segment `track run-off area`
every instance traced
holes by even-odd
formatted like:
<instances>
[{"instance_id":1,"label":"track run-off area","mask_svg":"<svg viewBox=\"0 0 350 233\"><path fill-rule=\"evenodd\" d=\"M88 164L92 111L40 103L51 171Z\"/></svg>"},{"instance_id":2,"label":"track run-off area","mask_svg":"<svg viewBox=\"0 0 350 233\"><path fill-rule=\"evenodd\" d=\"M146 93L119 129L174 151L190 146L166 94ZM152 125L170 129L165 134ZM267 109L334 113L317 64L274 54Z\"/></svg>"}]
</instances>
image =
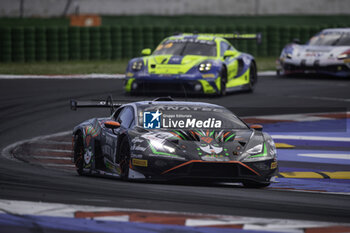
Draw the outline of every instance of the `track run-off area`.
<instances>
[{"instance_id":1,"label":"track run-off area","mask_svg":"<svg viewBox=\"0 0 350 233\"><path fill-rule=\"evenodd\" d=\"M239 184L191 184L140 182L123 182L119 180L96 177L80 177L76 174L72 160L71 130L74 126L89 118L109 115L109 109L80 109L76 112L70 111L69 99L104 99L111 93L115 100L151 100L156 96L125 96L123 90L123 80L116 76L92 75L81 76L0 77L1 99L0 147L2 151L0 162L0 225L9 231L16 229L49 229L53 232L70 232L83 231L114 232L119 229L129 232L151 232L169 230L184 232L286 231L295 232L350 232L350 112L350 80L329 78L285 77L261 76L254 93L236 93L221 97L200 97L176 96L174 100L201 101L215 103L229 108L249 124L257 123L264 125L264 130L272 135L278 148L279 174L274 183L264 189L245 189Z\"/></svg>"}]
</instances>

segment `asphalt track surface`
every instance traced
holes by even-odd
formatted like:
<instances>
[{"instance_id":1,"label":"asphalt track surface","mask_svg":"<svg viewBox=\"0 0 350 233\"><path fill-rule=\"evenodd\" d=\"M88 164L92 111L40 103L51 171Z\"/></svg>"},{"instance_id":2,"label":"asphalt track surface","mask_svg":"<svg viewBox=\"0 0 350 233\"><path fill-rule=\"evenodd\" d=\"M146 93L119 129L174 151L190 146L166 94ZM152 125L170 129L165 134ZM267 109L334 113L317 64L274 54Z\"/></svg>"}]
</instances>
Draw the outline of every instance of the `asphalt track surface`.
<instances>
[{"instance_id":1,"label":"asphalt track surface","mask_svg":"<svg viewBox=\"0 0 350 233\"><path fill-rule=\"evenodd\" d=\"M281 218L323 221L349 222L350 216L350 195L339 195L316 193L292 192L267 189L246 189L239 187L216 185L163 184L155 183L123 182L118 180L94 177L80 177L74 173L54 170L15 161L11 161L0 157L0 199L21 200L129 208L191 212L273 218ZM105 116L109 114L108 110L98 109L80 109L76 112L71 111L69 107L69 99L89 99L104 98L111 93L115 99L152 99L154 96L142 96L132 97L124 95L122 87L123 80L100 79L78 80L32 80L0 80L0 149L18 141L44 135L70 130L76 125L86 119L98 116ZM239 116L265 115L270 114L306 112L317 109L327 109L337 107L350 111L350 80L327 78L290 78L265 77L260 79L254 93L239 93L220 98L186 98L182 96L177 99L183 99L216 103L229 108L235 108Z\"/></svg>"}]
</instances>

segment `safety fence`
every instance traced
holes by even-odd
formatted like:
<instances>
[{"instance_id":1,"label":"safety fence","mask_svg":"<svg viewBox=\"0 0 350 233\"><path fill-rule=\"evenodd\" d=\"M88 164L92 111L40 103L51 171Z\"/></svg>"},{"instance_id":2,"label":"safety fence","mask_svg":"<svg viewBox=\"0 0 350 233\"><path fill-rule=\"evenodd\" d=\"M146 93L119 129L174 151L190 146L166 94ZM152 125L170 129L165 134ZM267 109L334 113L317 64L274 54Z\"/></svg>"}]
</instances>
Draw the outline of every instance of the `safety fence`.
<instances>
[{"instance_id":1,"label":"safety fence","mask_svg":"<svg viewBox=\"0 0 350 233\"><path fill-rule=\"evenodd\" d=\"M89 60L102 60L129 58L139 56L140 52L143 48L149 48L154 49L161 40L168 36L178 32L229 33L235 32L244 33L262 33L262 42L258 44L254 41L239 40L231 41L238 50L253 54L255 56L278 56L284 46L295 38L299 38L301 42L305 42L314 34L324 28L333 27L345 27L343 25L303 26L299 27L295 26L286 27L282 26L246 26L243 25L239 26L145 26L141 27L133 26L112 26L88 27L0 27L0 62L22 62L45 61Z\"/></svg>"}]
</instances>

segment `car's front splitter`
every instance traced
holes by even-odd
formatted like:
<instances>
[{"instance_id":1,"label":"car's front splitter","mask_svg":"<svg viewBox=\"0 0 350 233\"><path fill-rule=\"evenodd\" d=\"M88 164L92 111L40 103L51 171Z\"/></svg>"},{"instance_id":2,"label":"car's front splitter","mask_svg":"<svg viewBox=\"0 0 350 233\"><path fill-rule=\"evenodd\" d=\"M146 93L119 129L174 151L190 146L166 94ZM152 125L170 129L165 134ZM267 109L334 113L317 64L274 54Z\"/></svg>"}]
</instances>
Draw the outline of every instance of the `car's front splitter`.
<instances>
[{"instance_id":1,"label":"car's front splitter","mask_svg":"<svg viewBox=\"0 0 350 233\"><path fill-rule=\"evenodd\" d=\"M238 181L236 182L249 181L254 181L264 183L268 183L277 170L277 165L271 168L271 163L274 161L269 161L248 163L244 163L237 161L213 161L193 160L182 162L178 161L176 166L171 167L165 170L162 168L161 170L150 163L148 167L141 167L133 166L133 170L138 172L144 175L146 179L155 180L200 180L229 182ZM262 169L262 163L266 163L265 168Z\"/></svg>"},{"instance_id":2,"label":"car's front splitter","mask_svg":"<svg viewBox=\"0 0 350 233\"><path fill-rule=\"evenodd\" d=\"M125 91L133 93L146 92L153 92L181 93L202 94L215 94L219 93L219 88L217 87L216 78L204 79L200 77L176 76L164 76L146 76L126 79L125 84Z\"/></svg>"},{"instance_id":3,"label":"car's front splitter","mask_svg":"<svg viewBox=\"0 0 350 233\"><path fill-rule=\"evenodd\" d=\"M312 74L329 76L344 77L350 77L350 69L347 65L343 64L337 64L325 66L303 66L285 63L280 63L282 64L278 65L277 69L280 70L282 75L303 74Z\"/></svg>"}]
</instances>

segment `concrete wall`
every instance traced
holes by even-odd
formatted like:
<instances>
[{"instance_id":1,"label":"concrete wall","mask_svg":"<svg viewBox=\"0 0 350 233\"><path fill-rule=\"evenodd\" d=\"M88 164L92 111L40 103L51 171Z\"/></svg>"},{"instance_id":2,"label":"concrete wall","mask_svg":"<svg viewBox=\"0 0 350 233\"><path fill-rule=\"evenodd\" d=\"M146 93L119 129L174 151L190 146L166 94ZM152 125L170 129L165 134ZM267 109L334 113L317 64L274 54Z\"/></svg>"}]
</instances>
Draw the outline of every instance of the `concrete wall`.
<instances>
[{"instance_id":1,"label":"concrete wall","mask_svg":"<svg viewBox=\"0 0 350 233\"><path fill-rule=\"evenodd\" d=\"M205 15L277 15L282 14L286 15L290 14L295 15L301 14L316 15L324 14L327 15L350 14L350 0L0 0L0 17L15 17L20 16L22 2L23 17L51 17L62 16L68 6L66 13L71 14L77 10L82 14L87 13L91 13L103 15L137 15L141 14L154 15L180 15L184 14Z\"/></svg>"}]
</instances>

